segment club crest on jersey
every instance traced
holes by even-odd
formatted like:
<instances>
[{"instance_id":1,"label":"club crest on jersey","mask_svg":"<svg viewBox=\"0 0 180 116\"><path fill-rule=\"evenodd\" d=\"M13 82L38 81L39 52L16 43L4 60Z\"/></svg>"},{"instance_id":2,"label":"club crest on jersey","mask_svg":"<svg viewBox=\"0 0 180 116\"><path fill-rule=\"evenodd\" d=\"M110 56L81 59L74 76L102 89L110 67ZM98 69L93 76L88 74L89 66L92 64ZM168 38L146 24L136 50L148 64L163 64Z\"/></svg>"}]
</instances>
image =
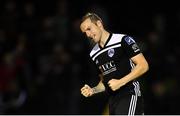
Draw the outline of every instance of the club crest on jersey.
<instances>
[{"instance_id":1,"label":"club crest on jersey","mask_svg":"<svg viewBox=\"0 0 180 116\"><path fill-rule=\"evenodd\" d=\"M115 52L114 49L110 49L109 51L108 49L108 56L111 57L113 56Z\"/></svg>"},{"instance_id":2,"label":"club crest on jersey","mask_svg":"<svg viewBox=\"0 0 180 116\"><path fill-rule=\"evenodd\" d=\"M129 45L136 42L134 40L133 38L128 36L129 37L125 37L125 40L127 43Z\"/></svg>"}]
</instances>

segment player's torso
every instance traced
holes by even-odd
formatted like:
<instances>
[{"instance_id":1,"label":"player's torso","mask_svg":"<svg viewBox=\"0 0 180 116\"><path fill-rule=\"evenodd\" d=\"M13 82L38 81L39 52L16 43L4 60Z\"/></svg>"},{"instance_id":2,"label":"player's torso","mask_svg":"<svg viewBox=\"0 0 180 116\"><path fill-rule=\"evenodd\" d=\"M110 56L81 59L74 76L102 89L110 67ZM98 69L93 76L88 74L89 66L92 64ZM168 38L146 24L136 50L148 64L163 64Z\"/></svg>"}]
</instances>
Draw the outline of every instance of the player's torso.
<instances>
[{"instance_id":1,"label":"player's torso","mask_svg":"<svg viewBox=\"0 0 180 116\"><path fill-rule=\"evenodd\" d=\"M126 75L131 72L132 68L135 66L131 60L129 59L134 55L130 55L126 52L129 50L134 50L132 51L137 54L139 53L136 53L138 49L135 47L132 46L137 44L131 44L135 42L130 38L125 38L128 37L122 34L111 34L106 42L104 47L102 49L97 43L94 47L90 54L90 56L101 72L103 76L103 82L106 88L107 93L114 94L119 93L120 90L122 95L123 92L127 93L126 92L128 93L140 95L140 89L139 82L136 80L129 82L124 86L120 89L115 91L115 92L110 89L108 85L108 81L112 79L118 79L122 78ZM126 48L124 43L123 45L124 40L126 41L128 45L133 45L128 47L130 47L130 49L126 46Z\"/></svg>"},{"instance_id":2,"label":"player's torso","mask_svg":"<svg viewBox=\"0 0 180 116\"><path fill-rule=\"evenodd\" d=\"M124 35L118 34L112 34L114 35L110 35L110 37L106 44L105 44L104 48L100 48L97 44L92 54L92 51L91 53L91 57L92 59L95 63L103 75L104 77L104 82L108 82L109 80L113 78L117 79L121 78L130 72L131 70L130 60L129 59L124 51L122 46L121 45L121 40Z\"/></svg>"}]
</instances>

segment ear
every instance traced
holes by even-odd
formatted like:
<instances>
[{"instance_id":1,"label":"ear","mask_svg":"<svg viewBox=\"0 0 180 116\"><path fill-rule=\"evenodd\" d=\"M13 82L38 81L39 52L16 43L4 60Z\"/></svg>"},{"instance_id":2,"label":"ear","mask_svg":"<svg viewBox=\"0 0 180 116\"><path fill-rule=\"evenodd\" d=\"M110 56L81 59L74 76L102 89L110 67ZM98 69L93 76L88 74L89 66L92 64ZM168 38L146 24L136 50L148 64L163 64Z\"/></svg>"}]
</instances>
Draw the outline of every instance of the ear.
<instances>
[{"instance_id":1,"label":"ear","mask_svg":"<svg viewBox=\"0 0 180 116\"><path fill-rule=\"evenodd\" d=\"M98 20L96 23L98 27L102 27L103 26L101 21Z\"/></svg>"}]
</instances>

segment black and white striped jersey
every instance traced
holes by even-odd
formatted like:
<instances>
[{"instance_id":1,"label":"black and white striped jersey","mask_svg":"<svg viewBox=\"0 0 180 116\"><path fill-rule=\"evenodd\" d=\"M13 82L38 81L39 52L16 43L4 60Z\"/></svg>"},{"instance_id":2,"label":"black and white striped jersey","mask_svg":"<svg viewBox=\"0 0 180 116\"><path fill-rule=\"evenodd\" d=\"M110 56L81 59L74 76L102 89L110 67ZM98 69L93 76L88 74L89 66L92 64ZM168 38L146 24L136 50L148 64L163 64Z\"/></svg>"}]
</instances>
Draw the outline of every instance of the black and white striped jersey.
<instances>
[{"instance_id":1,"label":"black and white striped jersey","mask_svg":"<svg viewBox=\"0 0 180 116\"><path fill-rule=\"evenodd\" d=\"M103 76L103 82L106 88L106 89L109 93L113 93L113 92L108 86L108 84L107 84L110 79L119 79L123 77L129 73L132 69L134 66L133 62L131 60L132 57L140 53L141 53L140 49L134 39L130 36L123 34L117 34L111 33L103 48L97 43L93 48L90 53L90 56L94 63L95 63L102 74ZM140 95L139 84L139 82L138 81L134 81L129 83L123 88L127 88L134 93L136 92L136 94Z\"/></svg>"}]
</instances>

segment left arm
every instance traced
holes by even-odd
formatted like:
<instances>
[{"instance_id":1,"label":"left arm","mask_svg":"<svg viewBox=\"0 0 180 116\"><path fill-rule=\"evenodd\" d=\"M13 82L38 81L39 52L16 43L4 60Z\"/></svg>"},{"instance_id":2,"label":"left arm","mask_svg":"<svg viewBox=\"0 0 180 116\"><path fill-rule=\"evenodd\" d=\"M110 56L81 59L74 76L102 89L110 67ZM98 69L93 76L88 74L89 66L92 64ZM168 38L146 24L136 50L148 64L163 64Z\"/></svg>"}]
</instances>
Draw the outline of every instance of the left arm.
<instances>
[{"instance_id":1,"label":"left arm","mask_svg":"<svg viewBox=\"0 0 180 116\"><path fill-rule=\"evenodd\" d=\"M133 62L134 64L135 62L135 66L131 72L122 78L120 79L111 79L108 83L110 88L114 91L115 91L129 82L139 77L144 74L144 73L148 71L149 67L148 63L147 62L142 53L140 53L136 55L131 58L131 59Z\"/></svg>"}]
</instances>

